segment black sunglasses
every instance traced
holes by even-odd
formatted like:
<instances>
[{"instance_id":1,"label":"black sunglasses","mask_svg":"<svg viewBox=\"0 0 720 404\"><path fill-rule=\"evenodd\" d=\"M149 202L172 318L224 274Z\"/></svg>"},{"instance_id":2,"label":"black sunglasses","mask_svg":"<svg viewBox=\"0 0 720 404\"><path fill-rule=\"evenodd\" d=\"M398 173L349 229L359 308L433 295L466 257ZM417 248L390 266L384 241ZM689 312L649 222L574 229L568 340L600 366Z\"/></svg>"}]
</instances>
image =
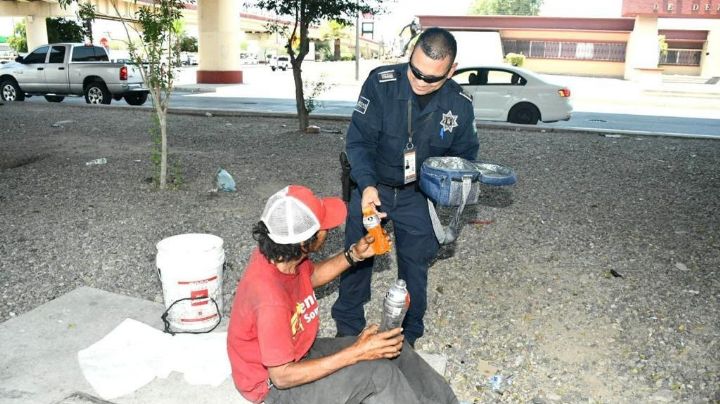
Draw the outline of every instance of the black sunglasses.
<instances>
[{"instance_id":1,"label":"black sunglasses","mask_svg":"<svg viewBox=\"0 0 720 404\"><path fill-rule=\"evenodd\" d=\"M450 68L443 76L431 76L425 75L421 72L409 61L408 62L411 71L416 78L430 84L436 83L441 81L445 79L450 70Z\"/></svg>"}]
</instances>

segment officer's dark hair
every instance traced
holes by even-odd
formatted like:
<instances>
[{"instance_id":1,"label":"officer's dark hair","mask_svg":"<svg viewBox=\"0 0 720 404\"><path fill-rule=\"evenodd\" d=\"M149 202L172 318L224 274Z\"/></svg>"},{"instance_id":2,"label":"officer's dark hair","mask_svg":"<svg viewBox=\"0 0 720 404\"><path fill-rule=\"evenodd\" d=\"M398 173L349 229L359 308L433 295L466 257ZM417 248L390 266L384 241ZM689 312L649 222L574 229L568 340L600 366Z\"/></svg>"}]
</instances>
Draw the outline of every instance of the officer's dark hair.
<instances>
[{"instance_id":1,"label":"officer's dark hair","mask_svg":"<svg viewBox=\"0 0 720 404\"><path fill-rule=\"evenodd\" d=\"M417 41L416 46L421 48L425 55L434 60L441 60L449 56L451 63L454 62L457 52L457 43L453 35L448 31L444 29L436 27L432 27L422 32Z\"/></svg>"},{"instance_id":2,"label":"officer's dark hair","mask_svg":"<svg viewBox=\"0 0 720 404\"><path fill-rule=\"evenodd\" d=\"M315 243L318 236L317 232L307 240L299 243L291 244L279 244L274 242L269 236L269 231L264 222L260 221L253 226L252 233L253 237L258 243L259 250L268 260L278 262L287 262L302 257L302 255L309 252L308 247Z\"/></svg>"}]
</instances>

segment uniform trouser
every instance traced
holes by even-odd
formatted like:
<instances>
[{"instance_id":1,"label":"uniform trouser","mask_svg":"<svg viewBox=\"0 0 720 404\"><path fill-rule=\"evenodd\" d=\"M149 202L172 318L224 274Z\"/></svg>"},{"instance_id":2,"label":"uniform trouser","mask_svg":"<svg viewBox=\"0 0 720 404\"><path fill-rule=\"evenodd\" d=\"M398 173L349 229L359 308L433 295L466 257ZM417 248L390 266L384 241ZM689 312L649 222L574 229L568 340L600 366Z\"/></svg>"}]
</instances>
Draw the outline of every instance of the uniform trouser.
<instances>
[{"instance_id":1,"label":"uniform trouser","mask_svg":"<svg viewBox=\"0 0 720 404\"><path fill-rule=\"evenodd\" d=\"M423 360L406 342L400 355L392 360L382 359L360 362L342 369L314 382L287 389L271 388L265 399L265 404L315 403L332 404L413 404L417 403L428 404L456 404L457 400L452 390L444 378ZM306 358L311 359L327 356L337 352L354 342L356 337L320 338L316 340Z\"/></svg>"},{"instance_id":2,"label":"uniform trouser","mask_svg":"<svg viewBox=\"0 0 720 404\"><path fill-rule=\"evenodd\" d=\"M438 252L439 245L435 236L429 214L426 197L413 184L400 188L395 188L381 185L377 187L381 202L380 210L388 214L387 218L393 221L395 239L393 248L397 251L398 278L406 280L411 302L403 324L405 340L412 343L424 333L423 319L427 305L427 280L429 264ZM332 308L332 316L336 322L337 330L340 335L357 335L366 325L363 305L370 300L373 259L366 259L342 274L340 279L339 296ZM352 193L346 225L345 242L346 249L366 233L362 223L362 214L360 205L361 193L356 188Z\"/></svg>"}]
</instances>

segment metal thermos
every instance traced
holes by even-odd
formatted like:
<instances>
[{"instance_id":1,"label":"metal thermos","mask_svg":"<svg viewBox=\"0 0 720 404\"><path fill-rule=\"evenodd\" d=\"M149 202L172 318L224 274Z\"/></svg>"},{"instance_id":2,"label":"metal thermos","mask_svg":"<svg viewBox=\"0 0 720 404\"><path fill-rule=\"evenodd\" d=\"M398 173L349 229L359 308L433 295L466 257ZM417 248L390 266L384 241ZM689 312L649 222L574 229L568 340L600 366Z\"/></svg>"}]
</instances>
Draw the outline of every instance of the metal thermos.
<instances>
[{"instance_id":1,"label":"metal thermos","mask_svg":"<svg viewBox=\"0 0 720 404\"><path fill-rule=\"evenodd\" d=\"M410 304L410 297L406 287L406 282L401 279L397 279L395 283L388 291L384 299L383 308L383 313L379 331L384 331L396 328L401 326Z\"/></svg>"}]
</instances>

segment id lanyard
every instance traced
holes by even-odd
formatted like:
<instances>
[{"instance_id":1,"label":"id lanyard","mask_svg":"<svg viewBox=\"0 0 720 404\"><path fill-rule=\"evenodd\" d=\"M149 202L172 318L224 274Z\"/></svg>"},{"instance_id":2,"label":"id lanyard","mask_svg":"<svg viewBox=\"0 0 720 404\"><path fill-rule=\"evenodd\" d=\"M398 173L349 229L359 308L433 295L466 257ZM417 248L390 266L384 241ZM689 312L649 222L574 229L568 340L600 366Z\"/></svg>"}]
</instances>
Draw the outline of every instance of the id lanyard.
<instances>
[{"instance_id":1,"label":"id lanyard","mask_svg":"<svg viewBox=\"0 0 720 404\"><path fill-rule=\"evenodd\" d=\"M407 112L408 142L405 147L403 155L404 159L404 184L408 184L416 180L416 151L412 139L412 99L408 99L407 108Z\"/></svg>"}]
</instances>

